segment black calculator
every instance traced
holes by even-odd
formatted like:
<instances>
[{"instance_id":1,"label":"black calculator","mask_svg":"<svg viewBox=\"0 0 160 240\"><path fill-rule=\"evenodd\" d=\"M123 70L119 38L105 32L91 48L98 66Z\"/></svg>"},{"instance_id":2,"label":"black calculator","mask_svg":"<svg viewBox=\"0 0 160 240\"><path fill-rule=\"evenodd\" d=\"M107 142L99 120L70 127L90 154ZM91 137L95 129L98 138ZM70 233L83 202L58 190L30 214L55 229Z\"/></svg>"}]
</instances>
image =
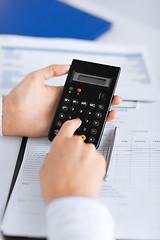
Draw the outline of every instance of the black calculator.
<instances>
[{"instance_id":1,"label":"black calculator","mask_svg":"<svg viewBox=\"0 0 160 240\"><path fill-rule=\"evenodd\" d=\"M48 137L51 142L59 131L64 122L71 119L80 118L82 122L81 126L76 130L75 134L80 135L85 143L92 143L98 148L106 122L107 117L115 90L117 83L118 77L120 72L120 68L118 67L89 62L74 59L72 63L66 80L60 100L52 123L50 129Z\"/></svg>"}]
</instances>

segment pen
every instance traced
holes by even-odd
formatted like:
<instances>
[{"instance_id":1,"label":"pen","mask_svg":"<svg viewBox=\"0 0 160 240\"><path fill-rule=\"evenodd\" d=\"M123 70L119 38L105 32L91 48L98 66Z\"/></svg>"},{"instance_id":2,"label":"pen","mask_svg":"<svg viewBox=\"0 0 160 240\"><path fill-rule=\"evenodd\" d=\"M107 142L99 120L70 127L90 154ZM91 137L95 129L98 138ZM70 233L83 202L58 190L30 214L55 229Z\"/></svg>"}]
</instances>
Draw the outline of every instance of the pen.
<instances>
[{"instance_id":1,"label":"pen","mask_svg":"<svg viewBox=\"0 0 160 240\"><path fill-rule=\"evenodd\" d=\"M127 99L123 99L123 102L129 102L142 103L153 103L156 101L150 100L141 100Z\"/></svg>"},{"instance_id":2,"label":"pen","mask_svg":"<svg viewBox=\"0 0 160 240\"><path fill-rule=\"evenodd\" d=\"M146 104L149 103L153 103L156 101L148 100L144 100L128 99L123 99L122 104L119 106L114 106L111 108L119 110L120 109L136 109L138 108L140 103Z\"/></svg>"},{"instance_id":3,"label":"pen","mask_svg":"<svg viewBox=\"0 0 160 240\"><path fill-rule=\"evenodd\" d=\"M112 155L114 147L114 145L116 137L117 127L115 127L112 138L109 149L107 153L105 158L106 160L106 172L104 180L106 180L107 175L108 176L111 163Z\"/></svg>"}]
</instances>

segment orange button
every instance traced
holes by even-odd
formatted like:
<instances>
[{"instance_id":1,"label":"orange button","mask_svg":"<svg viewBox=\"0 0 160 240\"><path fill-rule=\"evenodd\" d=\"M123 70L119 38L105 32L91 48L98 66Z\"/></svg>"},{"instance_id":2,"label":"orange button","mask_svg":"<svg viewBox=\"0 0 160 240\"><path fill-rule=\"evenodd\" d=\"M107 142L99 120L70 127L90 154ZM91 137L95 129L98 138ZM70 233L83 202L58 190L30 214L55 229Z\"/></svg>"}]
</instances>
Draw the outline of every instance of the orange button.
<instances>
[{"instance_id":1,"label":"orange button","mask_svg":"<svg viewBox=\"0 0 160 240\"><path fill-rule=\"evenodd\" d=\"M78 92L80 93L81 92L81 88L78 88L77 91Z\"/></svg>"},{"instance_id":2,"label":"orange button","mask_svg":"<svg viewBox=\"0 0 160 240\"><path fill-rule=\"evenodd\" d=\"M85 135L81 135L83 141L85 141L86 137Z\"/></svg>"}]
</instances>

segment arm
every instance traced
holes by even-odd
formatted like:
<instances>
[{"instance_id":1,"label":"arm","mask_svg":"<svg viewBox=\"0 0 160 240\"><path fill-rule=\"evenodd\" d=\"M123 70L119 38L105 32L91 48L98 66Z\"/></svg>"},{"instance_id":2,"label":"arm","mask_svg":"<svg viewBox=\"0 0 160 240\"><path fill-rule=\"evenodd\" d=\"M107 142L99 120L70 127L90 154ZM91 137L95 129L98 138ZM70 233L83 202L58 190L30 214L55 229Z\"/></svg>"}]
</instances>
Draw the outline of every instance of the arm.
<instances>
[{"instance_id":1,"label":"arm","mask_svg":"<svg viewBox=\"0 0 160 240\"><path fill-rule=\"evenodd\" d=\"M43 165L40 174L43 199L48 203L47 216L48 235L49 239L57 239L61 240L68 239L89 239L110 240L114 239L113 226L114 226L112 218L107 209L104 205L97 201L97 197L102 180L105 174L106 165L104 157L98 153L93 144L88 144L84 143L81 137L73 135L76 129L80 126L81 122L78 118L64 123L58 134L52 143L51 151L47 156Z\"/></svg>"},{"instance_id":2,"label":"arm","mask_svg":"<svg viewBox=\"0 0 160 240\"><path fill-rule=\"evenodd\" d=\"M74 239L83 240L87 239L94 240L114 240L114 223L112 218L109 212L106 207L95 199L90 197L80 196L69 196L67 197L60 198L53 201L48 205L46 218L47 220L47 227L48 239L66 240L64 239L76 240Z\"/></svg>"}]
</instances>

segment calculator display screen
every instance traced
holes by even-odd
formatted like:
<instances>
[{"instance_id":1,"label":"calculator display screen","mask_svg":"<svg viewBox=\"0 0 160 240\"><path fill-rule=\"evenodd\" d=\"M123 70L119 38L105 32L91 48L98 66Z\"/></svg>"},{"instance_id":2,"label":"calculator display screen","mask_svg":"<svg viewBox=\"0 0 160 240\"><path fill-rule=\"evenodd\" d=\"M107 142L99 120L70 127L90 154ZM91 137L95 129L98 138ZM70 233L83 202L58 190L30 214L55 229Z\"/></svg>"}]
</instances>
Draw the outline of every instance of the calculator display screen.
<instances>
[{"instance_id":1,"label":"calculator display screen","mask_svg":"<svg viewBox=\"0 0 160 240\"><path fill-rule=\"evenodd\" d=\"M79 82L86 83L90 84L103 86L105 87L109 87L111 80L110 78L106 78L95 76L85 74L74 72L73 79L73 81L77 81Z\"/></svg>"}]
</instances>

